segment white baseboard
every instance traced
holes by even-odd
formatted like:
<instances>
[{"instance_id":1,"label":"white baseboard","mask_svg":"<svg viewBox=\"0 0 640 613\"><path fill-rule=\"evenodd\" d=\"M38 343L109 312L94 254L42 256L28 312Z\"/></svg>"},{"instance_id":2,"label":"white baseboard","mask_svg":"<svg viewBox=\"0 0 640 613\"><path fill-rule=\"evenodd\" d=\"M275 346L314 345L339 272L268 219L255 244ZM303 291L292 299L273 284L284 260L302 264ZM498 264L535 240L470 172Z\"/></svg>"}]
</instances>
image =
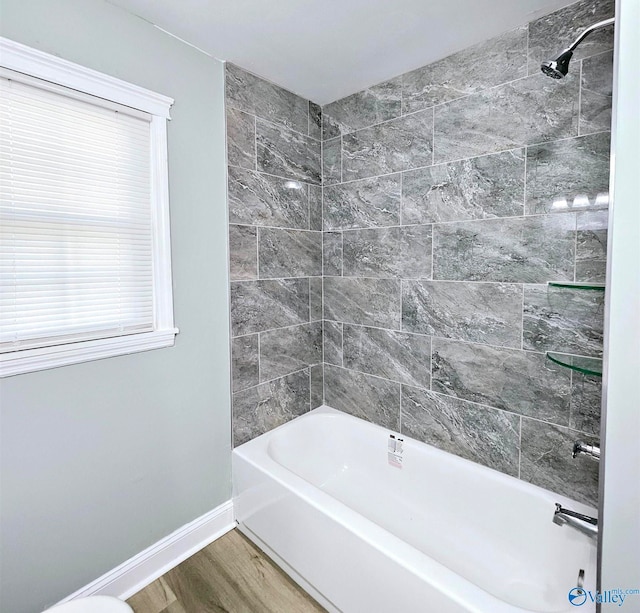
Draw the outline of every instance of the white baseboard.
<instances>
[{"instance_id":1,"label":"white baseboard","mask_svg":"<svg viewBox=\"0 0 640 613\"><path fill-rule=\"evenodd\" d=\"M233 501L229 500L207 513L185 525L82 588L62 600L58 604L78 598L96 595L112 596L125 600L133 595L174 567L236 526L233 510Z\"/></svg>"}]
</instances>

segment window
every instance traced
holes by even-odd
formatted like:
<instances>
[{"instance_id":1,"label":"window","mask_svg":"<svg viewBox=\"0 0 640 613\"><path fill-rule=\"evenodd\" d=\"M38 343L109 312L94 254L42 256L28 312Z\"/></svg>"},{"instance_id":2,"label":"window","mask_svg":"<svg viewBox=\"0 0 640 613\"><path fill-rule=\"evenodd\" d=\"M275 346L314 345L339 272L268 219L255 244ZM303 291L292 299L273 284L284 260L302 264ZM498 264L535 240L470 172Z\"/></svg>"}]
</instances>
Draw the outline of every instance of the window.
<instances>
[{"instance_id":1,"label":"window","mask_svg":"<svg viewBox=\"0 0 640 613\"><path fill-rule=\"evenodd\" d=\"M166 151L166 125L171 99L0 38L0 296L0 371L3 376L173 345L176 332L173 322L168 214L168 189Z\"/></svg>"}]
</instances>

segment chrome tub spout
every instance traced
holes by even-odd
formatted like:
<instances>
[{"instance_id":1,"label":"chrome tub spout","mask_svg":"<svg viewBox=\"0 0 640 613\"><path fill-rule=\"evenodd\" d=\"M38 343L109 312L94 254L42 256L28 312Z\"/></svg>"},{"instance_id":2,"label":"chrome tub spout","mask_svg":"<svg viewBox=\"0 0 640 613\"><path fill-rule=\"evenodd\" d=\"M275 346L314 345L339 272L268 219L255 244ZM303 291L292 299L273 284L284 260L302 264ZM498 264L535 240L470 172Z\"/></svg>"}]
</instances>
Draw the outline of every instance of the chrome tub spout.
<instances>
[{"instance_id":1,"label":"chrome tub spout","mask_svg":"<svg viewBox=\"0 0 640 613\"><path fill-rule=\"evenodd\" d=\"M556 507L553 518L553 522L561 527L566 524L586 535L595 539L598 535L598 523L597 519L568 509L562 507L560 504L556 503Z\"/></svg>"}]
</instances>

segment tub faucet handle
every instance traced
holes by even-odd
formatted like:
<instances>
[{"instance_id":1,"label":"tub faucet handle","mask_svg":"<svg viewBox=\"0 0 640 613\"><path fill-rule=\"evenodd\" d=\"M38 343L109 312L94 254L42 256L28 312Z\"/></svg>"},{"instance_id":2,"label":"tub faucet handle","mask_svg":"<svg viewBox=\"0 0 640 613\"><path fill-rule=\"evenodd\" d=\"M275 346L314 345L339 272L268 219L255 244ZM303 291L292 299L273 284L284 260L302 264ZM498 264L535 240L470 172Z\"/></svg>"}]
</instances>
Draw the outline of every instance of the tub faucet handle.
<instances>
[{"instance_id":1,"label":"tub faucet handle","mask_svg":"<svg viewBox=\"0 0 640 613\"><path fill-rule=\"evenodd\" d=\"M572 457L575 459L579 454L583 454L588 456L596 460L600 460L600 447L597 445L591 445L579 440L574 442L572 450Z\"/></svg>"}]
</instances>

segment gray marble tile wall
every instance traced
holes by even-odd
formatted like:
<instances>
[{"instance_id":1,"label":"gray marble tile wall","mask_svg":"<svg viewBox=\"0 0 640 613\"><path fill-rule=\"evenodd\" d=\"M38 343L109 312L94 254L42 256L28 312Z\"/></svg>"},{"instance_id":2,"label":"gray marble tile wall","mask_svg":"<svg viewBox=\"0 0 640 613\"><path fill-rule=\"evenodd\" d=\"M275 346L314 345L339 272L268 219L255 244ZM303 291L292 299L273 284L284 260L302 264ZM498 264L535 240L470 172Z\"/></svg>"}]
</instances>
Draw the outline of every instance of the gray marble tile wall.
<instances>
[{"instance_id":1,"label":"gray marble tile wall","mask_svg":"<svg viewBox=\"0 0 640 613\"><path fill-rule=\"evenodd\" d=\"M324 401L331 406L583 502L596 503L598 465L587 458L570 458L574 439L598 440L601 380L554 365L545 358L546 350L597 357L602 354L603 292L549 287L547 282L605 282L613 37L611 28L589 37L574 56L567 78L558 82L540 74L539 63L557 56L587 25L613 15L613 0L583 0L481 44L322 107L322 139L323 321ZM244 164L253 151L243 123L238 124L238 159ZM254 368L243 362L238 366L241 380L260 381ZM255 270L255 262L239 257L236 270L245 278ZM275 215L272 204L252 202L253 210L267 219ZM285 314L273 308L269 317L295 317L295 304ZM297 266L308 266L300 241L292 239L300 253ZM285 214L299 220L299 206L292 205ZM248 231L235 239L243 244L255 239ZM289 165L293 177L300 177L299 168ZM315 164L303 178L315 178ZM282 261L274 250L273 268Z\"/></svg>"},{"instance_id":2,"label":"gray marble tile wall","mask_svg":"<svg viewBox=\"0 0 640 613\"><path fill-rule=\"evenodd\" d=\"M233 428L234 445L239 445L323 403L323 327L322 284L323 262L321 149L322 112L319 106L231 64L226 65L226 85L231 318L232 346Z\"/></svg>"}]
</instances>

